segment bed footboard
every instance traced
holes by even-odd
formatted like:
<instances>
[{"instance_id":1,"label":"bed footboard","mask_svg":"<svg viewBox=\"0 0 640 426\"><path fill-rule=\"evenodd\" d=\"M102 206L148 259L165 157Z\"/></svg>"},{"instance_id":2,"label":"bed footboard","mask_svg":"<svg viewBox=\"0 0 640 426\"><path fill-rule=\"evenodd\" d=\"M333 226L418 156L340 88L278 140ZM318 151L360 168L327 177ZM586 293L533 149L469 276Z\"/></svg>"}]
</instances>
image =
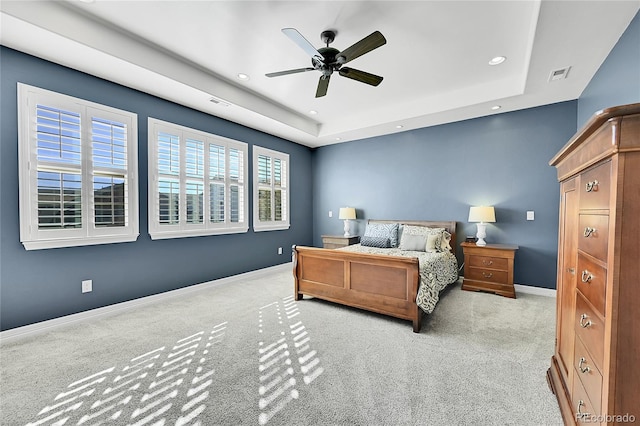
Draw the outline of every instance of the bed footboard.
<instances>
[{"instance_id":1,"label":"bed footboard","mask_svg":"<svg viewBox=\"0 0 640 426\"><path fill-rule=\"evenodd\" d=\"M419 332L421 327L422 310L415 304L420 279L418 258L413 258L355 253L338 250L293 246L294 297L297 301L307 295L333 302L411 321L415 333Z\"/></svg>"}]
</instances>

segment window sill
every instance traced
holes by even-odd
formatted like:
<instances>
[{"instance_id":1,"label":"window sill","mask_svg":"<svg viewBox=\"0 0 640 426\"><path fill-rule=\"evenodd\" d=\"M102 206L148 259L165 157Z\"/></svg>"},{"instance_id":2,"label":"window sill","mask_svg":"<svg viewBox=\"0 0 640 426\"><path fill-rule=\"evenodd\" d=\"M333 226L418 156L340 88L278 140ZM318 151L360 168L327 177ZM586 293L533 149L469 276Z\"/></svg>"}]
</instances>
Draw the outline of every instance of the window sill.
<instances>
[{"instance_id":1,"label":"window sill","mask_svg":"<svg viewBox=\"0 0 640 426\"><path fill-rule=\"evenodd\" d=\"M53 239L44 239L32 241L21 241L27 251L34 250L49 249L75 247L106 244L133 242L137 240L139 233L133 235L121 236L123 235L113 236L87 237L77 238Z\"/></svg>"},{"instance_id":2,"label":"window sill","mask_svg":"<svg viewBox=\"0 0 640 426\"><path fill-rule=\"evenodd\" d=\"M254 232L272 231L279 230L287 230L290 228L290 224L278 224L276 225L264 225L254 226Z\"/></svg>"},{"instance_id":3,"label":"window sill","mask_svg":"<svg viewBox=\"0 0 640 426\"><path fill-rule=\"evenodd\" d=\"M197 230L189 231L185 230L175 231L158 231L150 232L149 234L152 240L183 238L203 236L233 234L244 233L248 232L248 227L242 227L240 228L231 228L207 230Z\"/></svg>"}]
</instances>

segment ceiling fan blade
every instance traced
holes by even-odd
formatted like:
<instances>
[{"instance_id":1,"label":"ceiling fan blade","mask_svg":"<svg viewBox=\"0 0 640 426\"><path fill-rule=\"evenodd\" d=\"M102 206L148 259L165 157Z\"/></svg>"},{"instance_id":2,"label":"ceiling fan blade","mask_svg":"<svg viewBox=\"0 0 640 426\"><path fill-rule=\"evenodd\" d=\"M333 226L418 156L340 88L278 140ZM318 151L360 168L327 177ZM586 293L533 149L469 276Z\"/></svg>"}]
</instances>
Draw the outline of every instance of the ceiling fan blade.
<instances>
[{"instance_id":1,"label":"ceiling fan blade","mask_svg":"<svg viewBox=\"0 0 640 426\"><path fill-rule=\"evenodd\" d=\"M320 61L324 61L323 57L314 46L299 33L296 29L292 28L285 28L281 30L281 31L306 52L310 57L319 59Z\"/></svg>"},{"instance_id":2,"label":"ceiling fan blade","mask_svg":"<svg viewBox=\"0 0 640 426\"><path fill-rule=\"evenodd\" d=\"M319 80L319 81L316 93L316 98L324 96L327 94L328 84L329 84L330 76L328 76L322 75Z\"/></svg>"},{"instance_id":3,"label":"ceiling fan blade","mask_svg":"<svg viewBox=\"0 0 640 426\"><path fill-rule=\"evenodd\" d=\"M291 74L298 73L300 73L308 71L313 71L316 69L314 68L306 67L308 68L293 69L284 71L276 72L265 74L266 77L274 77Z\"/></svg>"},{"instance_id":4,"label":"ceiling fan blade","mask_svg":"<svg viewBox=\"0 0 640 426\"><path fill-rule=\"evenodd\" d=\"M341 52L337 55L338 60L343 64L348 62L385 44L386 44L386 38L378 31L373 32L373 33L352 45ZM340 57L344 57L344 60L340 61Z\"/></svg>"},{"instance_id":5,"label":"ceiling fan blade","mask_svg":"<svg viewBox=\"0 0 640 426\"><path fill-rule=\"evenodd\" d=\"M342 76L374 86L378 86L383 79L382 77L362 71L348 67L344 67L339 70L339 74Z\"/></svg>"}]
</instances>

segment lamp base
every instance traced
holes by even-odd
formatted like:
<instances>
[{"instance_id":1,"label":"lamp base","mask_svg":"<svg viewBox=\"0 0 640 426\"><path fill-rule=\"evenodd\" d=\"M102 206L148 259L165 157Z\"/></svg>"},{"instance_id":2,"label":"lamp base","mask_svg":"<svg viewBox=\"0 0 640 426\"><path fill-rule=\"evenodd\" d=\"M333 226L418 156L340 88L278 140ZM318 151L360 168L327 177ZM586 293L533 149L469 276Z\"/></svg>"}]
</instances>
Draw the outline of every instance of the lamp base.
<instances>
[{"instance_id":1,"label":"lamp base","mask_svg":"<svg viewBox=\"0 0 640 426\"><path fill-rule=\"evenodd\" d=\"M481 222L477 224L477 232L476 236L477 238L476 245L479 246L486 246L487 242L483 239L486 237L486 224L485 224Z\"/></svg>"},{"instance_id":2,"label":"lamp base","mask_svg":"<svg viewBox=\"0 0 640 426\"><path fill-rule=\"evenodd\" d=\"M344 222L344 237L349 237L353 236L350 234L350 228L349 219L345 219Z\"/></svg>"}]
</instances>

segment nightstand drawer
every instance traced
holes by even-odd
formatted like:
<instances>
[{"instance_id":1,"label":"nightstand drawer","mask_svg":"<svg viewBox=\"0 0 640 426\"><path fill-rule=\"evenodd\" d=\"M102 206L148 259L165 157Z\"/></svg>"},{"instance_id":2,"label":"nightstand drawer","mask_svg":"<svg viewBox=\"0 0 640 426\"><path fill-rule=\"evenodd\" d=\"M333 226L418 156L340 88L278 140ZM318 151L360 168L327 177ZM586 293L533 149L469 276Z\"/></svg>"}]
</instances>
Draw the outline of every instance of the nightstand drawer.
<instances>
[{"instance_id":1,"label":"nightstand drawer","mask_svg":"<svg viewBox=\"0 0 640 426\"><path fill-rule=\"evenodd\" d=\"M330 249L335 249L340 248L359 243L361 237L357 236L352 236L348 237L342 236L338 236L322 235L323 248Z\"/></svg>"},{"instance_id":2,"label":"nightstand drawer","mask_svg":"<svg viewBox=\"0 0 640 426\"><path fill-rule=\"evenodd\" d=\"M468 278L465 273L465 278L472 280L484 281L497 283L504 284L508 283L508 271L502 271L486 269L476 268L468 268Z\"/></svg>"},{"instance_id":3,"label":"nightstand drawer","mask_svg":"<svg viewBox=\"0 0 640 426\"><path fill-rule=\"evenodd\" d=\"M482 256L473 255L469 257L469 264L471 267L486 268L498 270L507 271L508 269L508 260L505 258L496 257Z\"/></svg>"},{"instance_id":4,"label":"nightstand drawer","mask_svg":"<svg viewBox=\"0 0 640 426\"><path fill-rule=\"evenodd\" d=\"M464 277L461 289L469 291L484 291L493 293L512 298L516 298L513 280L513 265L515 253L519 246L498 244L488 244L484 246L478 246L477 244L465 242L461 244L464 254Z\"/></svg>"}]
</instances>

